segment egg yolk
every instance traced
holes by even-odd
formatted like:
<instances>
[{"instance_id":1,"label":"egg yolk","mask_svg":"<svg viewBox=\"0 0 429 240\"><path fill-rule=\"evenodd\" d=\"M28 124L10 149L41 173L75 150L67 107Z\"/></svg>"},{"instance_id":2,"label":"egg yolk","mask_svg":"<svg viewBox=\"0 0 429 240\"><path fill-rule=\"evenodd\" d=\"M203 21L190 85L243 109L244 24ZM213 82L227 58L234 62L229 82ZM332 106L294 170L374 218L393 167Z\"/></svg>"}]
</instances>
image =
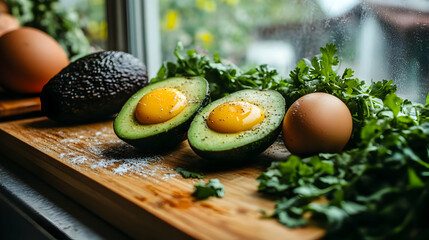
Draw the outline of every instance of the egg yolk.
<instances>
[{"instance_id":1,"label":"egg yolk","mask_svg":"<svg viewBox=\"0 0 429 240\"><path fill-rule=\"evenodd\" d=\"M144 124L152 124L161 123L166 121L176 116L186 107L187 103L187 99L185 95L177 89L169 88L160 88L152 91L143 96L140 100L136 108L135 116L139 123Z\"/></svg>"},{"instance_id":2,"label":"egg yolk","mask_svg":"<svg viewBox=\"0 0 429 240\"><path fill-rule=\"evenodd\" d=\"M263 110L259 107L253 104L247 102L241 101L234 101L222 104L213 109L209 116L207 120L207 124L209 128L217 132L224 133L235 133L248 130L254 126L260 123L264 120L264 115Z\"/></svg>"}]
</instances>

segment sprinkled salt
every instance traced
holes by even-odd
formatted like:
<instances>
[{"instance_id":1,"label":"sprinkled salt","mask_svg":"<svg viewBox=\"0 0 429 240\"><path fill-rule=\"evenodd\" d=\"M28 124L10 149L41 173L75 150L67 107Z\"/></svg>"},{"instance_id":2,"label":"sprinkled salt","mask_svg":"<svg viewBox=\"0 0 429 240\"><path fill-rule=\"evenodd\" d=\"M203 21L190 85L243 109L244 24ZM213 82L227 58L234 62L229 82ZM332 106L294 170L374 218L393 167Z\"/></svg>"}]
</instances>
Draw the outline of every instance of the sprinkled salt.
<instances>
[{"instance_id":1,"label":"sprinkled salt","mask_svg":"<svg viewBox=\"0 0 429 240\"><path fill-rule=\"evenodd\" d=\"M165 174L162 178L164 180L168 179L172 177L177 177L178 175L174 173L167 173L169 174Z\"/></svg>"},{"instance_id":2,"label":"sprinkled salt","mask_svg":"<svg viewBox=\"0 0 429 240\"><path fill-rule=\"evenodd\" d=\"M106 168L110 166L114 166L115 165L113 161L104 159L99 159L101 160L98 160L95 164L91 165L91 169L102 168Z\"/></svg>"},{"instance_id":3,"label":"sprinkled salt","mask_svg":"<svg viewBox=\"0 0 429 240\"><path fill-rule=\"evenodd\" d=\"M54 145L59 153L58 157L64 161L68 161L76 166L83 167L87 167L91 170L98 170L103 169L120 176L125 175L137 175L143 177L156 177L164 180L173 177L178 176L169 168L159 163L163 160L163 156L140 153L133 147L118 139L111 128L103 127L102 129L92 130L81 130L73 132L62 133L66 138L62 139L58 144Z\"/></svg>"},{"instance_id":4,"label":"sprinkled salt","mask_svg":"<svg viewBox=\"0 0 429 240\"><path fill-rule=\"evenodd\" d=\"M80 164L84 163L87 159L86 157L82 156L76 156L78 157L74 157L70 159L70 162L74 164Z\"/></svg>"}]
</instances>

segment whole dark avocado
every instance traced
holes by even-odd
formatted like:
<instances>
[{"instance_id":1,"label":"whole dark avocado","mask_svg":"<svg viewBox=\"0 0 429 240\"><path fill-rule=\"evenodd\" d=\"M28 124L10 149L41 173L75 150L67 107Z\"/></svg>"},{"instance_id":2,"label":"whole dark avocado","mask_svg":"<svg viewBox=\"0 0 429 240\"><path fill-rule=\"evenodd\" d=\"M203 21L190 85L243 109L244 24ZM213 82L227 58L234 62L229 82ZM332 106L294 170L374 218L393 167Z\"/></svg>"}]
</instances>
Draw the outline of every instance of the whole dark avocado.
<instances>
[{"instance_id":1,"label":"whole dark avocado","mask_svg":"<svg viewBox=\"0 0 429 240\"><path fill-rule=\"evenodd\" d=\"M102 51L85 56L71 63L51 79L43 88L40 96L42 113L52 120L63 123L79 123L103 120L120 111L125 102L137 91L148 84L148 79L146 67L141 61L132 55L124 52L116 51Z\"/></svg>"}]
</instances>

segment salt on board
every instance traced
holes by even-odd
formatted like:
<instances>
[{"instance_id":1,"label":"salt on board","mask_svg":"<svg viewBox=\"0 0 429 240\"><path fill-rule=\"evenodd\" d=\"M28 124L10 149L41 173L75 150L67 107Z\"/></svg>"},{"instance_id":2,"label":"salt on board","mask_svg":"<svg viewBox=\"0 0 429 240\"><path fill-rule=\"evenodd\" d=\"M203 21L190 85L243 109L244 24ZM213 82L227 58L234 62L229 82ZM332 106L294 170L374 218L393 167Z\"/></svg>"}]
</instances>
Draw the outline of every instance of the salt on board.
<instances>
[{"instance_id":1,"label":"salt on board","mask_svg":"<svg viewBox=\"0 0 429 240\"><path fill-rule=\"evenodd\" d=\"M67 161L77 167L82 166L83 163L92 170L101 169L106 169L113 174L118 175L132 174L144 177L158 176L164 180L169 178L178 176L174 171L158 163L162 161L163 157L159 155L147 154L139 152L130 145L117 138L112 129L106 127L95 130L80 130L76 132L70 132L58 131L57 133L67 137L61 140L56 146L58 152L60 152L58 156L61 160ZM92 153L93 157L88 157L88 153Z\"/></svg>"}]
</instances>

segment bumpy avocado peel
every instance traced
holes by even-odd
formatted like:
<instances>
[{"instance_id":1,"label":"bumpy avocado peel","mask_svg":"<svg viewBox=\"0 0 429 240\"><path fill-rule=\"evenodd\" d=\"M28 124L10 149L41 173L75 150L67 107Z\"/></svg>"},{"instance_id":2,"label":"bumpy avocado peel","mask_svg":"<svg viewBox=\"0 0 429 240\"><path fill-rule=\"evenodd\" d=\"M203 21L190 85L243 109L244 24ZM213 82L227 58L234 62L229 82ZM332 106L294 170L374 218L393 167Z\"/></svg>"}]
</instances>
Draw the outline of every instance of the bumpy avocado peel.
<instances>
[{"instance_id":1,"label":"bumpy avocado peel","mask_svg":"<svg viewBox=\"0 0 429 240\"><path fill-rule=\"evenodd\" d=\"M132 55L124 52L116 51L102 51L85 56L71 63L56 75L44 86L40 96L42 113L49 118L58 122L67 123L80 123L107 119L119 111L128 98L140 89L148 84L148 79L146 67L141 61Z\"/></svg>"}]
</instances>

